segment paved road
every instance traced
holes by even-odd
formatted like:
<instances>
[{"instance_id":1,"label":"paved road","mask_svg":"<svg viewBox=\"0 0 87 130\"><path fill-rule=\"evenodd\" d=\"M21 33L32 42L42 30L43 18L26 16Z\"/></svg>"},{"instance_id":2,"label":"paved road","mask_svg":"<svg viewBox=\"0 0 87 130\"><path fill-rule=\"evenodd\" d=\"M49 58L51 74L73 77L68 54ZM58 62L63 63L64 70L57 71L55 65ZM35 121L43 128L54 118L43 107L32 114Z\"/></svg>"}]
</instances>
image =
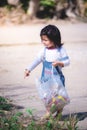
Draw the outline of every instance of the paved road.
<instances>
[{"instance_id":1,"label":"paved road","mask_svg":"<svg viewBox=\"0 0 87 130\"><path fill-rule=\"evenodd\" d=\"M5 44L22 44L35 43L40 42L40 38L39 36L41 28L45 26L45 24L36 24L36 25L16 26L12 27L14 26L6 27L8 26L4 27L0 27L0 44L4 43ZM71 23L67 24L68 23L64 24L61 25L61 23L59 24L56 23L56 24L60 30L62 34L62 40L65 42L87 42L87 24L80 23L76 24L69 24Z\"/></svg>"},{"instance_id":2,"label":"paved road","mask_svg":"<svg viewBox=\"0 0 87 130\"><path fill-rule=\"evenodd\" d=\"M32 72L30 77L26 79L24 79L23 75L25 67L30 63L32 62L34 58L38 51L38 47L40 49L43 47L40 43L39 33L40 29L45 25L34 25L36 26L31 26L13 27L9 28L5 27L1 27L0 30L0 45L10 44L10 46L1 46L0 49L0 95L3 95L12 99L15 104L25 107L24 111L29 108L33 108L37 109L37 113L42 115L45 111L45 109L42 103L38 97L37 91L35 87L35 77L39 76L40 75L41 65L39 66ZM79 123L79 129L82 130L87 130L87 68L86 70L87 64L87 24L70 24L68 25L58 25L61 31L62 35L62 40L65 41L65 46L70 57L71 63L72 64L68 67L64 68L63 72L64 72L66 79L66 87L70 97L71 101L71 103L64 108L63 114L66 115L70 113L77 113L77 116L79 116L83 118ZM27 44L29 43L36 43L34 44Z\"/></svg>"}]
</instances>

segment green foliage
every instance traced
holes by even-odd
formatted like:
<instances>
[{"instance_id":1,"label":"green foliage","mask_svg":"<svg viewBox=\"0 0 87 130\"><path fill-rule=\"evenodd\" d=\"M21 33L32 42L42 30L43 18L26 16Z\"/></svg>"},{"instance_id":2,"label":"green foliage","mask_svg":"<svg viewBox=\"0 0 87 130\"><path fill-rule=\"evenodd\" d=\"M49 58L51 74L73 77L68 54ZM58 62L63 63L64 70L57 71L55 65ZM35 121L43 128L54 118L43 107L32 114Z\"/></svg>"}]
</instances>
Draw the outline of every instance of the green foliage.
<instances>
[{"instance_id":1,"label":"green foliage","mask_svg":"<svg viewBox=\"0 0 87 130\"><path fill-rule=\"evenodd\" d=\"M33 111L31 109L27 109L27 113L31 116L33 116Z\"/></svg>"},{"instance_id":2,"label":"green foliage","mask_svg":"<svg viewBox=\"0 0 87 130\"><path fill-rule=\"evenodd\" d=\"M54 7L55 5L55 0L40 0L40 4L45 7Z\"/></svg>"},{"instance_id":3,"label":"green foliage","mask_svg":"<svg viewBox=\"0 0 87 130\"><path fill-rule=\"evenodd\" d=\"M87 0L84 0L84 2L87 2Z\"/></svg>"},{"instance_id":4,"label":"green foliage","mask_svg":"<svg viewBox=\"0 0 87 130\"><path fill-rule=\"evenodd\" d=\"M40 7L41 7L38 14L37 13L37 17L42 18L53 18L53 17L55 10L56 4L55 0L40 0Z\"/></svg>"},{"instance_id":5,"label":"green foliage","mask_svg":"<svg viewBox=\"0 0 87 130\"><path fill-rule=\"evenodd\" d=\"M27 120L24 118L23 118L21 122L20 118L21 116L20 114L18 115L20 116L12 115L9 117L4 117L0 118L0 126L1 130L58 130L56 129L61 130L65 130L63 129L68 130L78 130L78 127L76 126L77 122L77 121L75 118L74 121L72 116L68 122L68 120L65 122L66 121L62 122L60 121L59 117L54 119L55 118L51 118L47 121L43 122L43 124L40 123L42 122L38 121L38 123L32 119L32 120L27 123L26 128L24 125L23 121ZM75 121L76 123L74 123Z\"/></svg>"},{"instance_id":6,"label":"green foliage","mask_svg":"<svg viewBox=\"0 0 87 130\"><path fill-rule=\"evenodd\" d=\"M67 125L68 130L78 130L77 124L78 122L77 116L76 115L72 116L70 115L68 120L70 121L66 123Z\"/></svg>"},{"instance_id":7,"label":"green foliage","mask_svg":"<svg viewBox=\"0 0 87 130\"><path fill-rule=\"evenodd\" d=\"M8 101L6 99L0 96L0 103L6 103Z\"/></svg>"},{"instance_id":8,"label":"green foliage","mask_svg":"<svg viewBox=\"0 0 87 130\"><path fill-rule=\"evenodd\" d=\"M1 118L0 116L0 126L1 130L21 130L23 129L19 129L22 128L21 125L22 127L21 122L19 124L19 117L23 114L19 113L16 113L18 114L8 116L4 116Z\"/></svg>"},{"instance_id":9,"label":"green foliage","mask_svg":"<svg viewBox=\"0 0 87 130\"><path fill-rule=\"evenodd\" d=\"M16 112L16 114L13 112L12 111L5 114L6 113L2 114L4 113L1 114L0 112L0 130L78 130L77 123L78 123L78 119L77 119L76 115L72 116L70 114L69 118L65 118L67 119L62 121L62 116L61 112L55 119L51 114L49 120L42 121L40 120L36 120L33 118L34 114L33 113L35 109L28 109L27 112L29 116L25 117L23 113L21 112ZM0 97L0 103L3 103L3 105L6 104L8 104L7 99L6 99L2 97Z\"/></svg>"},{"instance_id":10,"label":"green foliage","mask_svg":"<svg viewBox=\"0 0 87 130\"><path fill-rule=\"evenodd\" d=\"M53 128L51 121L48 121L46 124L46 126L48 130L52 130Z\"/></svg>"},{"instance_id":11,"label":"green foliage","mask_svg":"<svg viewBox=\"0 0 87 130\"><path fill-rule=\"evenodd\" d=\"M20 1L22 5L22 7L25 11L26 13L29 5L29 1L31 0L20 0Z\"/></svg>"},{"instance_id":12,"label":"green foliage","mask_svg":"<svg viewBox=\"0 0 87 130\"><path fill-rule=\"evenodd\" d=\"M85 10L85 14L84 14L87 18L87 0L84 0Z\"/></svg>"},{"instance_id":13,"label":"green foliage","mask_svg":"<svg viewBox=\"0 0 87 130\"><path fill-rule=\"evenodd\" d=\"M87 18L87 9L85 9L85 15Z\"/></svg>"},{"instance_id":14,"label":"green foliage","mask_svg":"<svg viewBox=\"0 0 87 130\"><path fill-rule=\"evenodd\" d=\"M8 103L8 100L3 97L0 96L0 110L10 110L12 108L12 104Z\"/></svg>"},{"instance_id":15,"label":"green foliage","mask_svg":"<svg viewBox=\"0 0 87 130\"><path fill-rule=\"evenodd\" d=\"M28 130L35 130L36 124L34 123L36 122L32 120L30 124L28 126Z\"/></svg>"},{"instance_id":16,"label":"green foliage","mask_svg":"<svg viewBox=\"0 0 87 130\"><path fill-rule=\"evenodd\" d=\"M27 109L26 112L27 112L29 116L33 117L33 113L37 110L33 109Z\"/></svg>"}]
</instances>

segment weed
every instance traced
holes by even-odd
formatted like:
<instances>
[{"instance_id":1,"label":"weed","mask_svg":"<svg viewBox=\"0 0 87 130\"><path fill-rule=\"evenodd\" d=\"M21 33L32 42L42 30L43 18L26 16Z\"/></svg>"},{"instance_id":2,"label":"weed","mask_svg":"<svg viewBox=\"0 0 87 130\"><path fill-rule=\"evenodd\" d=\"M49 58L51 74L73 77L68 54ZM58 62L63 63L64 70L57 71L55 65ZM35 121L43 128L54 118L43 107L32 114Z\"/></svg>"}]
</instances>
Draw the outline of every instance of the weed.
<instances>
[{"instance_id":1,"label":"weed","mask_svg":"<svg viewBox=\"0 0 87 130\"><path fill-rule=\"evenodd\" d=\"M55 118L51 115L49 119L49 120L42 121L40 120L36 120L38 121L34 120L34 117L33 119L34 116L34 109L28 109L27 111L28 115L26 118L22 112L18 112L14 113L13 111L9 111L6 113L4 113L5 109L7 110L7 108L6 107L2 107L3 104L5 106L6 103L8 105L7 99L5 99L2 97L0 97L0 110L4 110L0 112L0 130L78 130L77 124L78 122L77 116L75 115L70 115L69 118L68 118L63 121L62 119L62 115L61 113Z\"/></svg>"}]
</instances>

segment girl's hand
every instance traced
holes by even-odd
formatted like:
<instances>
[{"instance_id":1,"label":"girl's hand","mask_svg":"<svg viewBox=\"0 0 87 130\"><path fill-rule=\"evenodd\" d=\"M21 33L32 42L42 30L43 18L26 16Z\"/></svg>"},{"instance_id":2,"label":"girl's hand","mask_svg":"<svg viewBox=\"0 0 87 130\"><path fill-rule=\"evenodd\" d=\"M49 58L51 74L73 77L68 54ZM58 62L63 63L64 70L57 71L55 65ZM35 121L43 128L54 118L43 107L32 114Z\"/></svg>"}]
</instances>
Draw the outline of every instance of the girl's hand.
<instances>
[{"instance_id":1,"label":"girl's hand","mask_svg":"<svg viewBox=\"0 0 87 130\"><path fill-rule=\"evenodd\" d=\"M55 61L51 64L55 67L57 66L64 67L64 63L60 61Z\"/></svg>"},{"instance_id":2,"label":"girl's hand","mask_svg":"<svg viewBox=\"0 0 87 130\"><path fill-rule=\"evenodd\" d=\"M25 78L30 75L30 71L26 69L25 71L24 78Z\"/></svg>"}]
</instances>

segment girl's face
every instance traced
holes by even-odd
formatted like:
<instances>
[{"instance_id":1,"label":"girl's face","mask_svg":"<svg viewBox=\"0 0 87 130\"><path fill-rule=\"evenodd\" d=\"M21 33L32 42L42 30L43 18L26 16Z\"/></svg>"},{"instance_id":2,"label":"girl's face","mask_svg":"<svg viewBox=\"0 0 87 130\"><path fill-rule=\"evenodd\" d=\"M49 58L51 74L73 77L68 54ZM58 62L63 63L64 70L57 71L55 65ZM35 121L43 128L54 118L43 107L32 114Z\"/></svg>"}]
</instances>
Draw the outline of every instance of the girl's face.
<instances>
[{"instance_id":1,"label":"girl's face","mask_svg":"<svg viewBox=\"0 0 87 130\"><path fill-rule=\"evenodd\" d=\"M53 42L45 35L42 35L41 38L41 40L45 47L49 48L47 49L54 48L55 48L55 46Z\"/></svg>"}]
</instances>

